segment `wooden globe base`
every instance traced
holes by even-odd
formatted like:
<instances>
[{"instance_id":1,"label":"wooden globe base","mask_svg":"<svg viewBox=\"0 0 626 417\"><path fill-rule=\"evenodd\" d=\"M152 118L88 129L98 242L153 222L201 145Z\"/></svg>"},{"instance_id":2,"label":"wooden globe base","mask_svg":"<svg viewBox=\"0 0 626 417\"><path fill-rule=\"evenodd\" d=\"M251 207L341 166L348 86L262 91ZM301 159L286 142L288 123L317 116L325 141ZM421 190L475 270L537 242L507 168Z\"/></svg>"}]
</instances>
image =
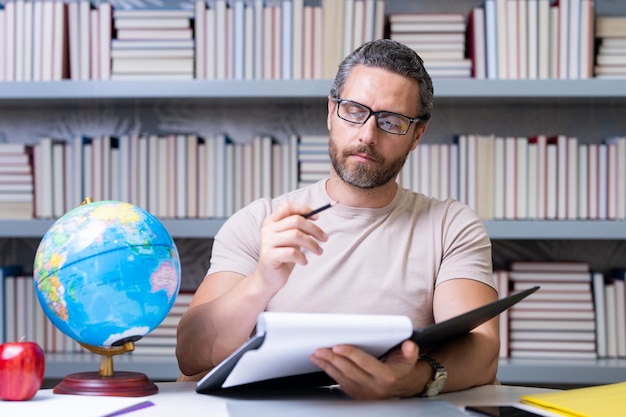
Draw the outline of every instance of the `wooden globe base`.
<instances>
[{"instance_id":1,"label":"wooden globe base","mask_svg":"<svg viewBox=\"0 0 626 417\"><path fill-rule=\"evenodd\" d=\"M52 391L56 394L64 394L131 397L137 397L151 395L158 393L158 388L144 373L123 371L114 373L113 356L134 350L134 341L129 341L120 346L110 347L100 347L79 343L83 347L92 352L102 355L99 372L81 372L67 375Z\"/></svg>"},{"instance_id":2,"label":"wooden globe base","mask_svg":"<svg viewBox=\"0 0 626 417\"><path fill-rule=\"evenodd\" d=\"M142 373L136 372L119 371L110 376L101 376L99 372L85 372L69 374L58 384L54 387L53 392L57 394L92 395L101 396L138 397L156 394L159 388Z\"/></svg>"}]
</instances>

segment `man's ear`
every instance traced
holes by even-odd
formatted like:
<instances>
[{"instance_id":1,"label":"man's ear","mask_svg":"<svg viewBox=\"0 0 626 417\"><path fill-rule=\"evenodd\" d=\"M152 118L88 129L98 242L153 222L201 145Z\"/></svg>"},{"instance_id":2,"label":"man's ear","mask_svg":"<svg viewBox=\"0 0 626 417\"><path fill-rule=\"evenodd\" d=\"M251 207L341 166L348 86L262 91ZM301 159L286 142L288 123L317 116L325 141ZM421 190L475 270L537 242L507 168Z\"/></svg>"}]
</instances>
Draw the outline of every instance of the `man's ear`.
<instances>
[{"instance_id":1,"label":"man's ear","mask_svg":"<svg viewBox=\"0 0 626 417\"><path fill-rule=\"evenodd\" d=\"M422 136L425 132L427 128L428 124L429 123L425 123L425 124L420 125L415 128L415 132L413 138L413 142L411 147L411 151L415 150L420 141Z\"/></svg>"},{"instance_id":2,"label":"man's ear","mask_svg":"<svg viewBox=\"0 0 626 417\"><path fill-rule=\"evenodd\" d=\"M328 103L327 124L327 128L330 132L331 126L331 118L335 111L335 106L338 104L329 97L328 99Z\"/></svg>"}]
</instances>

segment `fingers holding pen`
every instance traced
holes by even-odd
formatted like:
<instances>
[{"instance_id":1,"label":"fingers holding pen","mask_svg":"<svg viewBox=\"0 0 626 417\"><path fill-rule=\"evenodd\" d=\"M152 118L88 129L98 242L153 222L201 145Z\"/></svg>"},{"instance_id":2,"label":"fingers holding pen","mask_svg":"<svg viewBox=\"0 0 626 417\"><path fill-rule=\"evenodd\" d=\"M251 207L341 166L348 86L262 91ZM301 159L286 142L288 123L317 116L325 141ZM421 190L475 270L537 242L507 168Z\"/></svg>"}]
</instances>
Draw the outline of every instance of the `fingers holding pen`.
<instances>
[{"instance_id":1,"label":"fingers holding pen","mask_svg":"<svg viewBox=\"0 0 626 417\"><path fill-rule=\"evenodd\" d=\"M290 247L298 250L305 249L317 254L322 254L322 249L318 242L326 242L329 236L311 220L315 220L320 215L316 213L311 214L312 210L309 206L304 205L293 202L285 202L280 206L264 221L262 235L263 241L271 247ZM309 217L305 217L308 213Z\"/></svg>"},{"instance_id":2,"label":"fingers holding pen","mask_svg":"<svg viewBox=\"0 0 626 417\"><path fill-rule=\"evenodd\" d=\"M338 201L332 201L318 208L312 209L310 206L290 201L286 201L279 206L267 218L275 221L293 215L298 215L306 219L315 220L319 217L319 213L338 204Z\"/></svg>"},{"instance_id":3,"label":"fingers holding pen","mask_svg":"<svg viewBox=\"0 0 626 417\"><path fill-rule=\"evenodd\" d=\"M320 241L326 241L328 237L325 232L314 223L320 216L320 212L337 203L332 203L313 210L308 206L293 202L287 201L279 206L268 218L268 220L275 223L284 230L293 229L298 229Z\"/></svg>"},{"instance_id":4,"label":"fingers holding pen","mask_svg":"<svg viewBox=\"0 0 626 417\"><path fill-rule=\"evenodd\" d=\"M312 214L308 219L303 216L311 212L311 207L293 202L285 202L274 210L263 222L261 229L260 255L257 269L258 275L264 282L272 287L279 288L285 284L295 265L308 265L307 252L319 255L323 253L320 243L328 241L328 235L311 220L315 220L319 214Z\"/></svg>"}]
</instances>

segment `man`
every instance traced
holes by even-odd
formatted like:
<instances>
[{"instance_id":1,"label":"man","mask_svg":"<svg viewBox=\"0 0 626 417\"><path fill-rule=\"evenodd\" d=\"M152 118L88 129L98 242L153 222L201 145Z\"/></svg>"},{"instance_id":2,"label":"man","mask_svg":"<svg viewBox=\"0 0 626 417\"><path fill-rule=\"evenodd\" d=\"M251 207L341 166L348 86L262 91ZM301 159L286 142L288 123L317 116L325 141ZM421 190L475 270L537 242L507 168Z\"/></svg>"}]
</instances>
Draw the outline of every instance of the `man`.
<instances>
[{"instance_id":1,"label":"man","mask_svg":"<svg viewBox=\"0 0 626 417\"><path fill-rule=\"evenodd\" d=\"M491 243L481 222L470 208L453 200L440 201L400 188L395 180L409 153L415 149L427 127L433 104L432 82L416 52L392 40L377 40L361 46L341 63L328 102L329 153L333 165L328 179L273 199L261 199L240 210L227 221L215 238L209 272L197 291L189 309L178 324L177 357L183 375L203 374L224 359L248 339L261 311L397 314L408 315L416 328L440 322L497 299L492 278ZM454 391L495 381L499 347L498 318L481 325L464 337L437 348L424 357L415 343L408 341L382 361L350 345L319 348L310 359L335 380L346 393L356 399L377 399ZM339 204L308 219L302 215L335 199Z\"/></svg>"}]
</instances>

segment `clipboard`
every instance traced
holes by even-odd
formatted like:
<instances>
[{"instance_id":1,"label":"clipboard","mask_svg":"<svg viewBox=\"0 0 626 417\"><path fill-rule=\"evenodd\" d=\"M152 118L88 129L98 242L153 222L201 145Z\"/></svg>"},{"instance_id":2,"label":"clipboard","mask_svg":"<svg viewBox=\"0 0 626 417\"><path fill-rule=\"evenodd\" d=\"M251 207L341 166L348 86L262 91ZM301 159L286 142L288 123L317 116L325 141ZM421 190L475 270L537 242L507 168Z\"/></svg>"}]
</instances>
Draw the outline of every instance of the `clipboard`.
<instances>
[{"instance_id":1,"label":"clipboard","mask_svg":"<svg viewBox=\"0 0 626 417\"><path fill-rule=\"evenodd\" d=\"M256 333L233 353L209 372L197 383L196 392L208 394L217 392L262 389L308 388L332 385L337 383L309 360L310 354L319 347L340 344L352 344L380 359L407 339L413 340L420 348L420 352L426 352L439 345L466 334L476 327L501 313L539 289L535 286L482 306L448 320L418 329L413 329L409 317L394 315L379 315L263 312L259 316Z\"/></svg>"}]
</instances>

